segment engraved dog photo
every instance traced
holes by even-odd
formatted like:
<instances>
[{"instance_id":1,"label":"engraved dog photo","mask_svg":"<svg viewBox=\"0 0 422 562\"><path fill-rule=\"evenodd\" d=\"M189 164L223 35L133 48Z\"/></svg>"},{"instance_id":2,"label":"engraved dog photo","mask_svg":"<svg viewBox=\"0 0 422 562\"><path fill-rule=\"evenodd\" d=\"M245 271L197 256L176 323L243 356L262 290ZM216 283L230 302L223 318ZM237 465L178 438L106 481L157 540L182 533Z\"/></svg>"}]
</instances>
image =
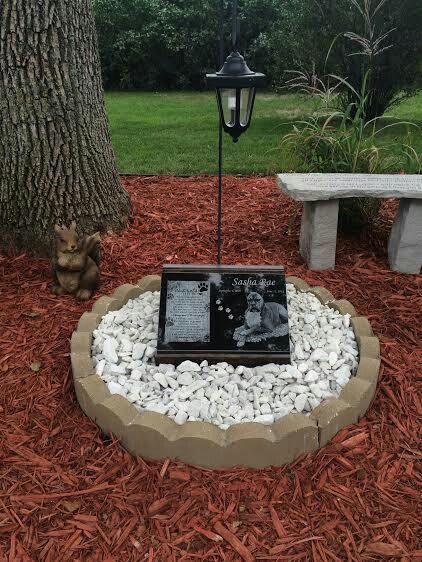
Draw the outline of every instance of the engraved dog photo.
<instances>
[{"instance_id":1,"label":"engraved dog photo","mask_svg":"<svg viewBox=\"0 0 422 562\"><path fill-rule=\"evenodd\" d=\"M244 275L226 275L218 282L213 283L215 290L215 317L216 331L215 335L221 349L234 348L241 350L252 350L289 352L289 332L287 306L284 278L278 275L264 274L248 274Z\"/></svg>"}]
</instances>

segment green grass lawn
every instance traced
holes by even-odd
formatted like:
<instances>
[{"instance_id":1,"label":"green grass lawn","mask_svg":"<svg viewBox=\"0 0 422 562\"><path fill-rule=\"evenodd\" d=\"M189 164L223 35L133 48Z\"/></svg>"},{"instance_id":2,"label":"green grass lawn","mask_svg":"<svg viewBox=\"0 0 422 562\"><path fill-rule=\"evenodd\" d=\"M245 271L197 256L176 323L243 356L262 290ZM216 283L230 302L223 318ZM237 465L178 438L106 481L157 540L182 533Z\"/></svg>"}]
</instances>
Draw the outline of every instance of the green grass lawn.
<instances>
[{"instance_id":1,"label":"green grass lawn","mask_svg":"<svg viewBox=\"0 0 422 562\"><path fill-rule=\"evenodd\" d=\"M217 173L218 127L216 100L213 93L185 93L107 92L106 105L110 123L113 144L120 172L146 174L213 174ZM235 145L225 133L224 138L223 165L224 174L272 174L290 169L286 155L278 148L282 135L291 130L292 123L318 111L318 101L307 96L295 94L280 95L258 92L251 127ZM415 121L422 126L422 93L391 110L389 114L401 120ZM412 132L413 143L422 154L422 131ZM392 141L400 135L406 136L406 129L401 131L390 129L385 138Z\"/></svg>"}]
</instances>

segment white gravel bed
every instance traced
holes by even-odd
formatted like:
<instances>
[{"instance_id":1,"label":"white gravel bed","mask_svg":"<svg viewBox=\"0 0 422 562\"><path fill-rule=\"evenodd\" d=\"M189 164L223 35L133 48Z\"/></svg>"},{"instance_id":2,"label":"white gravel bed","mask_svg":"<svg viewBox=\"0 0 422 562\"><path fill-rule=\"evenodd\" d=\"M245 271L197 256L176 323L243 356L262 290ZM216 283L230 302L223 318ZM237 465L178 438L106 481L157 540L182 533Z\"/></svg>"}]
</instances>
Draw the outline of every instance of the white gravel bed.
<instances>
[{"instance_id":1,"label":"white gravel bed","mask_svg":"<svg viewBox=\"0 0 422 562\"><path fill-rule=\"evenodd\" d=\"M207 361L196 363L187 360L177 367L167 364L155 365L158 324L159 292L147 292L132 300L119 310L107 313L93 334L92 357L97 374L107 383L110 392L123 395L141 411L148 410L165 414L180 424L190 420L211 422L224 429L235 423L252 421L269 424L290 413L301 412L308 414L325 398L338 395L351 376L355 374L358 363L358 350L349 315L343 315L320 302L313 294L297 291L293 285L287 284L287 291L291 348L291 365L269 364L252 368L241 366L235 367L225 362L209 365Z\"/></svg>"}]
</instances>

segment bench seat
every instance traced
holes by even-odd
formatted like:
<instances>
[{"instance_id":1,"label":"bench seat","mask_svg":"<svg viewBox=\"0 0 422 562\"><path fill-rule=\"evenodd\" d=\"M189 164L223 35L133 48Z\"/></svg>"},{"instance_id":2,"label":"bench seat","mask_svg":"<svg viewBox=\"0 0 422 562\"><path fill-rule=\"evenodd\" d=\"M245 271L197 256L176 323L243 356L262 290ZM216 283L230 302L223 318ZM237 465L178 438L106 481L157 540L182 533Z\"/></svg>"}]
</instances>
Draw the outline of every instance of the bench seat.
<instances>
[{"instance_id":1,"label":"bench seat","mask_svg":"<svg viewBox=\"0 0 422 562\"><path fill-rule=\"evenodd\" d=\"M348 174L324 174L320 173L298 174L285 173L277 176L278 185L283 191L295 200L304 202L300 238L300 252L306 261L310 269L334 269L336 246L339 200L343 198L358 197L399 198L401 202L393 224L388 246L388 253L390 265L393 270L405 273L420 273L422 265L422 175Z\"/></svg>"}]
</instances>

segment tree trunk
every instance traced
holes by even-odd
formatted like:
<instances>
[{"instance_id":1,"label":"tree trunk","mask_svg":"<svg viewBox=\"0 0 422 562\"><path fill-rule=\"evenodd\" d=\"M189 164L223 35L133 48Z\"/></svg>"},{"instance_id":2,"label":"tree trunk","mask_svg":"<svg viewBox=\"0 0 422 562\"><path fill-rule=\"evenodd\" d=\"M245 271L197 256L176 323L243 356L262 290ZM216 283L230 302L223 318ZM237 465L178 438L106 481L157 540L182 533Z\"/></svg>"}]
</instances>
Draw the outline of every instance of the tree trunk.
<instances>
[{"instance_id":1,"label":"tree trunk","mask_svg":"<svg viewBox=\"0 0 422 562\"><path fill-rule=\"evenodd\" d=\"M95 29L90 0L3 0L0 6L1 33L0 38L0 246L44 255L49 250L54 222L68 224L74 219L82 232L116 230L126 225L130 214L130 199L120 183L113 154L104 105Z\"/></svg>"}]
</instances>

